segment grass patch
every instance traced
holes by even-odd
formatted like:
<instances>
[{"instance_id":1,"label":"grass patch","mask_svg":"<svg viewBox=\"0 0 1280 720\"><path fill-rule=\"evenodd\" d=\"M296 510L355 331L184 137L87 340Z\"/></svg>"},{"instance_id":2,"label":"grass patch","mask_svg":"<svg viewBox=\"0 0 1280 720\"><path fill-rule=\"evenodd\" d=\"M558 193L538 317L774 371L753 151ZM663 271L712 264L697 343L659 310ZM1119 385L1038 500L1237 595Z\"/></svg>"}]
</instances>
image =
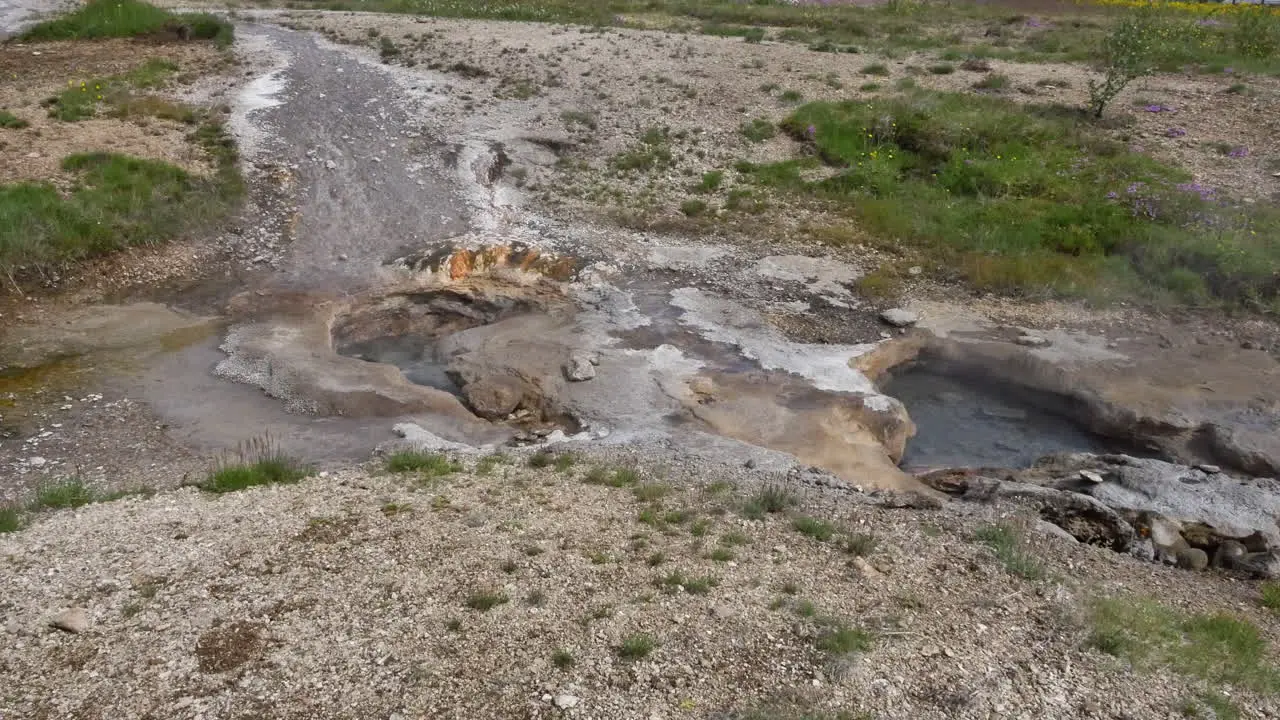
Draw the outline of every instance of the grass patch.
<instances>
[{"instance_id":1,"label":"grass patch","mask_svg":"<svg viewBox=\"0 0 1280 720\"><path fill-rule=\"evenodd\" d=\"M293 457L283 452L271 439L268 434L241 444L234 455L225 459L210 471L200 488L213 493L233 492L257 486L276 484L293 484L312 474L312 470Z\"/></svg>"},{"instance_id":2,"label":"grass patch","mask_svg":"<svg viewBox=\"0 0 1280 720\"><path fill-rule=\"evenodd\" d=\"M29 122L5 110L0 110L0 128L7 129L22 129L29 126Z\"/></svg>"},{"instance_id":3,"label":"grass patch","mask_svg":"<svg viewBox=\"0 0 1280 720\"><path fill-rule=\"evenodd\" d=\"M1097 649L1130 662L1134 667L1143 670L1167 667L1213 684L1226 684L1268 694L1280 691L1280 675L1268 658L1267 644L1257 628L1247 621L1224 614L1182 614L1151 600L1139 598L1108 598L1096 601L1092 608L1090 644Z\"/></svg>"},{"instance_id":4,"label":"grass patch","mask_svg":"<svg viewBox=\"0 0 1280 720\"><path fill-rule=\"evenodd\" d=\"M1269 581L1263 582L1260 586L1260 604L1264 607L1277 613L1280 613L1280 582Z\"/></svg>"},{"instance_id":5,"label":"grass patch","mask_svg":"<svg viewBox=\"0 0 1280 720\"><path fill-rule=\"evenodd\" d=\"M671 487L667 485L659 483L647 483L633 486L632 492L634 496L638 501L647 502L651 502L659 500L667 496L671 491Z\"/></svg>"},{"instance_id":6,"label":"grass patch","mask_svg":"<svg viewBox=\"0 0 1280 720\"><path fill-rule=\"evenodd\" d=\"M572 653L566 649L562 648L558 648L553 652L551 660L553 667L560 670L567 670L572 668L576 664L576 660Z\"/></svg>"},{"instance_id":7,"label":"grass patch","mask_svg":"<svg viewBox=\"0 0 1280 720\"><path fill-rule=\"evenodd\" d=\"M890 75L890 71L888 67L881 63L873 63L865 66L861 69L861 73L867 75L879 76L886 77Z\"/></svg>"},{"instance_id":8,"label":"grass patch","mask_svg":"<svg viewBox=\"0 0 1280 720\"><path fill-rule=\"evenodd\" d=\"M749 519L760 519L769 514L780 513L796 504L798 500L791 491L780 485L766 485L744 504L742 508L742 514Z\"/></svg>"},{"instance_id":9,"label":"grass patch","mask_svg":"<svg viewBox=\"0 0 1280 720\"><path fill-rule=\"evenodd\" d=\"M681 202L679 210L688 217L697 217L706 213L708 209L708 204L704 201L700 199L691 199Z\"/></svg>"},{"instance_id":10,"label":"grass patch","mask_svg":"<svg viewBox=\"0 0 1280 720\"><path fill-rule=\"evenodd\" d=\"M34 510L49 509L62 509L79 507L95 501L95 495L90 487L77 477L72 477L43 484L38 487L34 498L30 505L30 509Z\"/></svg>"},{"instance_id":11,"label":"grass patch","mask_svg":"<svg viewBox=\"0 0 1280 720\"><path fill-rule=\"evenodd\" d=\"M675 570L655 580L655 585L668 593L678 592L682 588L687 593L694 595L706 595L719 584L718 580L711 576L693 577L685 575L681 570Z\"/></svg>"},{"instance_id":12,"label":"grass patch","mask_svg":"<svg viewBox=\"0 0 1280 720\"><path fill-rule=\"evenodd\" d=\"M858 557L865 557L873 554L878 545L878 541L875 536L867 533L851 533L844 537L841 544L845 552Z\"/></svg>"},{"instance_id":13,"label":"grass patch","mask_svg":"<svg viewBox=\"0 0 1280 720\"><path fill-rule=\"evenodd\" d=\"M948 63L939 63L928 66L928 69L931 74L938 75L948 75L955 72L955 66Z\"/></svg>"},{"instance_id":14,"label":"grass patch","mask_svg":"<svg viewBox=\"0 0 1280 720\"><path fill-rule=\"evenodd\" d=\"M656 642L652 635L645 633L635 633L624 639L617 649L617 654L624 660L639 660L648 656L656 646Z\"/></svg>"},{"instance_id":15,"label":"grass patch","mask_svg":"<svg viewBox=\"0 0 1280 720\"><path fill-rule=\"evenodd\" d=\"M198 177L167 163L108 153L74 154L62 160L62 167L76 179L72 187L65 193L47 183L23 182L0 185L0 270L11 275L20 266L31 272L118 250L129 246L159 243L177 235L218 225L244 192L234 145L220 124L207 121L196 128L190 139L215 157L218 169L212 177Z\"/></svg>"},{"instance_id":16,"label":"grass patch","mask_svg":"<svg viewBox=\"0 0 1280 720\"><path fill-rule=\"evenodd\" d=\"M503 453L494 453L483 457L478 461L475 472L479 475L490 475L498 466L511 464L511 457Z\"/></svg>"},{"instance_id":17,"label":"grass patch","mask_svg":"<svg viewBox=\"0 0 1280 720\"><path fill-rule=\"evenodd\" d=\"M695 191L705 193L713 192L719 189L723 182L724 175L723 171L717 170L704 172L700 181L695 187Z\"/></svg>"},{"instance_id":18,"label":"grass patch","mask_svg":"<svg viewBox=\"0 0 1280 720\"><path fill-rule=\"evenodd\" d=\"M841 656L871 650L873 638L870 633L860 628L850 626L840 621L828 620L815 640L815 645L817 649L832 656Z\"/></svg>"},{"instance_id":19,"label":"grass patch","mask_svg":"<svg viewBox=\"0 0 1280 720\"><path fill-rule=\"evenodd\" d=\"M1002 91L1006 89L1010 86L1011 82L1008 76L998 73L994 73L986 76L972 85L977 90Z\"/></svg>"},{"instance_id":20,"label":"grass patch","mask_svg":"<svg viewBox=\"0 0 1280 720\"><path fill-rule=\"evenodd\" d=\"M1280 308L1280 247L1261 238L1280 235L1280 211L1259 205L1237 205L1192 182L1186 173L1106 137L1076 112L1053 107L1022 106L1000 98L967 94L917 91L889 99L810 103L799 108L782 126L793 138L809 144L815 155L780 163L736 166L755 183L816 197L850 213L875 237L911 242L938 256L979 289L1039 295L1066 294L1108 299L1120 295L1203 304L1235 304L1262 309ZM804 170L825 163L839 171L823 179L805 180Z\"/></svg>"},{"instance_id":21,"label":"grass patch","mask_svg":"<svg viewBox=\"0 0 1280 720\"><path fill-rule=\"evenodd\" d=\"M716 562L729 562L736 559L735 553L727 547L716 547L708 554L708 558Z\"/></svg>"},{"instance_id":22,"label":"grass patch","mask_svg":"<svg viewBox=\"0 0 1280 720\"><path fill-rule=\"evenodd\" d=\"M500 591L487 590L474 593L465 599L464 604L467 608L480 612L486 612L496 607L508 603L509 599L507 595Z\"/></svg>"},{"instance_id":23,"label":"grass patch","mask_svg":"<svg viewBox=\"0 0 1280 720\"><path fill-rule=\"evenodd\" d=\"M634 470L627 468L622 468L611 471L605 467L595 466L584 477L583 482L587 484L600 485L616 488L635 486L639 479L638 475Z\"/></svg>"},{"instance_id":24,"label":"grass patch","mask_svg":"<svg viewBox=\"0 0 1280 720\"><path fill-rule=\"evenodd\" d=\"M5 505L0 505L0 534L15 532L23 528L23 516L20 508L16 506L7 504Z\"/></svg>"},{"instance_id":25,"label":"grass patch","mask_svg":"<svg viewBox=\"0 0 1280 720\"><path fill-rule=\"evenodd\" d=\"M173 35L173 37L212 40L220 47L228 47L235 37L232 24L211 14L176 14L137 0L92 0L71 13L34 25L21 35L27 41L43 41Z\"/></svg>"},{"instance_id":26,"label":"grass patch","mask_svg":"<svg viewBox=\"0 0 1280 720\"><path fill-rule=\"evenodd\" d=\"M774 138L777 133L777 129L774 123L762 118L755 118L742 124L739 129L740 134L750 142L755 143L759 143Z\"/></svg>"},{"instance_id":27,"label":"grass patch","mask_svg":"<svg viewBox=\"0 0 1280 720\"><path fill-rule=\"evenodd\" d=\"M792 519L792 525L795 530L812 539L825 543L836 535L836 528L829 523L806 515L798 515Z\"/></svg>"},{"instance_id":28,"label":"grass patch","mask_svg":"<svg viewBox=\"0 0 1280 720\"><path fill-rule=\"evenodd\" d=\"M444 455L437 453L430 453L414 450L402 450L394 453L387 458L385 466L389 472L398 473L416 472L426 477L440 477L462 471L462 466Z\"/></svg>"},{"instance_id":29,"label":"grass patch","mask_svg":"<svg viewBox=\"0 0 1280 720\"><path fill-rule=\"evenodd\" d=\"M1025 543L1020 533L1009 525L993 525L982 526L975 532L975 539L991 548L998 559L1009 573L1030 580L1038 580L1044 576L1044 571L1038 560L1025 549Z\"/></svg>"}]
</instances>

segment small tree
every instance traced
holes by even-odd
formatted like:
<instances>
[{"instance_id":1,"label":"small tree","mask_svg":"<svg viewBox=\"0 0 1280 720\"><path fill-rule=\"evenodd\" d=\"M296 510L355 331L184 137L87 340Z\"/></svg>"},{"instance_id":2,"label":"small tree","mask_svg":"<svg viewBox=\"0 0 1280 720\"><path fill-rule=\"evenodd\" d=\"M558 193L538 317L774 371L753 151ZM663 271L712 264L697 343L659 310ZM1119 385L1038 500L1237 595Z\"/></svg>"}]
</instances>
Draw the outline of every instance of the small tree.
<instances>
[{"instance_id":1,"label":"small tree","mask_svg":"<svg viewBox=\"0 0 1280 720\"><path fill-rule=\"evenodd\" d=\"M1102 82L1089 81L1089 109L1095 118L1100 118L1107 105L1134 79L1150 74L1153 70L1151 61L1155 32L1153 16L1147 11L1141 11L1125 17L1114 26L1100 47L1105 73Z\"/></svg>"}]
</instances>

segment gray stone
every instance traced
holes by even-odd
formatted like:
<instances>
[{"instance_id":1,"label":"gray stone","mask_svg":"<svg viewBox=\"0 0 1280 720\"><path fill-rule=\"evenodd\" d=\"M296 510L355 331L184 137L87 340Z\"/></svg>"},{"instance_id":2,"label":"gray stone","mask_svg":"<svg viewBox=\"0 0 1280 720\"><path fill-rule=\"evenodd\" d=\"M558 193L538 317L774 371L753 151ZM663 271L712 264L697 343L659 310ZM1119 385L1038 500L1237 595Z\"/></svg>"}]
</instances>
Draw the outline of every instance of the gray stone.
<instances>
[{"instance_id":1,"label":"gray stone","mask_svg":"<svg viewBox=\"0 0 1280 720\"><path fill-rule=\"evenodd\" d=\"M880 319L884 322L895 327L908 327L916 324L920 319L917 313L901 308L894 308L883 311L880 315Z\"/></svg>"},{"instance_id":2,"label":"gray stone","mask_svg":"<svg viewBox=\"0 0 1280 720\"><path fill-rule=\"evenodd\" d=\"M1081 479L1094 484L1099 484L1104 482L1104 479L1102 475L1094 471L1086 470L1081 470L1079 473L1080 480Z\"/></svg>"},{"instance_id":3,"label":"gray stone","mask_svg":"<svg viewBox=\"0 0 1280 720\"><path fill-rule=\"evenodd\" d=\"M54 616L50 621L51 627L71 633L81 633L88 629L89 623L87 612L84 608L78 607L74 607L65 610Z\"/></svg>"},{"instance_id":4,"label":"gray stone","mask_svg":"<svg viewBox=\"0 0 1280 720\"><path fill-rule=\"evenodd\" d=\"M1078 540L1066 530L1055 524L1042 520L1037 520L1034 527L1037 532L1047 537L1051 537L1065 541L1071 544L1079 544Z\"/></svg>"},{"instance_id":5,"label":"gray stone","mask_svg":"<svg viewBox=\"0 0 1280 720\"><path fill-rule=\"evenodd\" d=\"M1140 560L1148 562L1155 562L1156 558L1156 551L1153 543L1148 539L1141 539L1133 544L1128 551L1130 555Z\"/></svg>"},{"instance_id":6,"label":"gray stone","mask_svg":"<svg viewBox=\"0 0 1280 720\"><path fill-rule=\"evenodd\" d=\"M1198 548L1183 548L1177 552L1176 559L1178 567L1193 570L1203 570L1207 568L1209 564L1209 559L1206 552Z\"/></svg>"},{"instance_id":7,"label":"gray stone","mask_svg":"<svg viewBox=\"0 0 1280 720\"><path fill-rule=\"evenodd\" d=\"M1047 338L1038 335L1024 334L1015 339L1016 344L1031 347L1048 347L1052 342Z\"/></svg>"},{"instance_id":8,"label":"gray stone","mask_svg":"<svg viewBox=\"0 0 1280 720\"><path fill-rule=\"evenodd\" d=\"M1213 559L1213 565L1220 568L1227 569L1235 569L1240 563L1244 557L1248 552L1246 547L1240 542L1233 540L1225 540L1218 546Z\"/></svg>"},{"instance_id":9,"label":"gray stone","mask_svg":"<svg viewBox=\"0 0 1280 720\"><path fill-rule=\"evenodd\" d=\"M596 375L595 363L592 362L591 356L581 353L575 353L570 358L563 368L565 376L571 381L580 382L593 379Z\"/></svg>"},{"instance_id":10,"label":"gray stone","mask_svg":"<svg viewBox=\"0 0 1280 720\"><path fill-rule=\"evenodd\" d=\"M1217 474L1221 472L1221 468L1219 466L1207 464L1199 464L1194 467L1208 474Z\"/></svg>"},{"instance_id":11,"label":"gray stone","mask_svg":"<svg viewBox=\"0 0 1280 720\"><path fill-rule=\"evenodd\" d=\"M1248 572L1261 579L1275 579L1280 578L1280 553L1274 550L1265 552L1251 553L1244 556L1237 562L1237 568Z\"/></svg>"},{"instance_id":12,"label":"gray stone","mask_svg":"<svg viewBox=\"0 0 1280 720\"><path fill-rule=\"evenodd\" d=\"M567 694L559 694L554 697L553 704L558 708L564 710L576 707L580 701L578 697Z\"/></svg>"}]
</instances>

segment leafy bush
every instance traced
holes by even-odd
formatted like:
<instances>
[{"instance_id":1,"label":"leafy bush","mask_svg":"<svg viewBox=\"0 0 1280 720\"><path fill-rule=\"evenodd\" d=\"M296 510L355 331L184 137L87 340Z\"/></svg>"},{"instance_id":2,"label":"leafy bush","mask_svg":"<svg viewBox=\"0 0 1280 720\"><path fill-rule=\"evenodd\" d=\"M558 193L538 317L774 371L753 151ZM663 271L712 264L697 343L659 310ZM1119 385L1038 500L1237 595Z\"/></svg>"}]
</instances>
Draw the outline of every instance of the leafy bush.
<instances>
[{"instance_id":1,"label":"leafy bush","mask_svg":"<svg viewBox=\"0 0 1280 720\"><path fill-rule=\"evenodd\" d=\"M1153 14L1146 11L1139 11L1122 17L1114 26L1100 48L1103 60L1104 76L1102 82L1088 81L1090 111L1096 119L1101 117L1107 105L1134 79L1150 74L1154 68L1152 60L1155 35Z\"/></svg>"}]
</instances>

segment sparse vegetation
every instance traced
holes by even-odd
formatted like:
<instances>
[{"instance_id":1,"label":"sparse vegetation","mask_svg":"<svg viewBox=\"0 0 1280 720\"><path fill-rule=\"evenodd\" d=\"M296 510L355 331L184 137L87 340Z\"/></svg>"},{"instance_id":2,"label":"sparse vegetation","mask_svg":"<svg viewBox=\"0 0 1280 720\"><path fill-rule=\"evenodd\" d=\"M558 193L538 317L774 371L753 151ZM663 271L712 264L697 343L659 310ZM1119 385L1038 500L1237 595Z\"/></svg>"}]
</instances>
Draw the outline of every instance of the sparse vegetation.
<instances>
[{"instance_id":1,"label":"sparse vegetation","mask_svg":"<svg viewBox=\"0 0 1280 720\"><path fill-rule=\"evenodd\" d=\"M30 509L34 510L45 509L62 509L79 507L94 502L95 498L93 490L78 477L73 476L42 484L37 487L34 499L31 504Z\"/></svg>"},{"instance_id":2,"label":"sparse vegetation","mask_svg":"<svg viewBox=\"0 0 1280 720\"><path fill-rule=\"evenodd\" d=\"M803 535L820 542L826 542L836 535L836 528L829 523L806 515L798 515L792 518L792 525L795 530Z\"/></svg>"},{"instance_id":3,"label":"sparse vegetation","mask_svg":"<svg viewBox=\"0 0 1280 720\"><path fill-rule=\"evenodd\" d=\"M225 458L212 470L200 486L203 490L214 493L232 492L263 485L296 483L312 474L312 469L281 450L268 434L241 444L234 455Z\"/></svg>"},{"instance_id":4,"label":"sparse vegetation","mask_svg":"<svg viewBox=\"0 0 1280 720\"><path fill-rule=\"evenodd\" d=\"M0 534L15 532L19 530L23 527L23 519L21 511L17 506L10 504L0 505Z\"/></svg>"},{"instance_id":5,"label":"sparse vegetation","mask_svg":"<svg viewBox=\"0 0 1280 720\"><path fill-rule=\"evenodd\" d=\"M1008 76L997 73L993 73L974 83L973 87L978 90L985 90L998 92L1006 89L1010 86L1011 82Z\"/></svg>"},{"instance_id":6,"label":"sparse vegetation","mask_svg":"<svg viewBox=\"0 0 1280 720\"><path fill-rule=\"evenodd\" d=\"M682 202L680 206L680 211L685 215L689 217L697 217L706 213L708 209L708 204L704 201L700 199L689 199Z\"/></svg>"},{"instance_id":7,"label":"sparse vegetation","mask_svg":"<svg viewBox=\"0 0 1280 720\"><path fill-rule=\"evenodd\" d=\"M1280 582L1272 581L1268 581L1260 584L1260 602L1262 606L1277 613L1280 613Z\"/></svg>"},{"instance_id":8,"label":"sparse vegetation","mask_svg":"<svg viewBox=\"0 0 1280 720\"><path fill-rule=\"evenodd\" d=\"M485 590L474 593L466 598L464 604L467 608L481 612L485 612L510 601L505 593L495 590Z\"/></svg>"},{"instance_id":9,"label":"sparse vegetation","mask_svg":"<svg viewBox=\"0 0 1280 720\"><path fill-rule=\"evenodd\" d=\"M618 656L625 660L639 660L648 656L656 646L656 642L652 635L645 633L636 633L625 638L617 649Z\"/></svg>"},{"instance_id":10,"label":"sparse vegetation","mask_svg":"<svg viewBox=\"0 0 1280 720\"><path fill-rule=\"evenodd\" d=\"M873 554L878 545L878 541L873 534L865 533L850 533L843 538L842 545L843 549L849 554L861 557L865 557Z\"/></svg>"},{"instance_id":11,"label":"sparse vegetation","mask_svg":"<svg viewBox=\"0 0 1280 720\"><path fill-rule=\"evenodd\" d=\"M671 491L671 487L667 485L659 483L644 483L633 487L632 492L636 499L643 502L651 502L659 500L667 496Z\"/></svg>"},{"instance_id":12,"label":"sparse vegetation","mask_svg":"<svg viewBox=\"0 0 1280 720\"><path fill-rule=\"evenodd\" d=\"M881 63L875 63L864 66L861 70L862 74L878 76L889 76L890 72L887 66Z\"/></svg>"},{"instance_id":13,"label":"sparse vegetation","mask_svg":"<svg viewBox=\"0 0 1280 720\"><path fill-rule=\"evenodd\" d=\"M740 133L749 141L755 143L763 142L776 136L777 132L776 126L771 122L762 118L755 118L743 124L740 128Z\"/></svg>"},{"instance_id":14,"label":"sparse vegetation","mask_svg":"<svg viewBox=\"0 0 1280 720\"><path fill-rule=\"evenodd\" d=\"M576 663L575 658L571 652L563 648L557 648L552 655L552 665L559 670L567 670L572 668Z\"/></svg>"},{"instance_id":15,"label":"sparse vegetation","mask_svg":"<svg viewBox=\"0 0 1280 720\"><path fill-rule=\"evenodd\" d=\"M677 592L681 589L692 595L704 595L709 593L719 582L711 576L696 577L686 576L682 570L675 570L657 579L655 583L658 587L669 593Z\"/></svg>"},{"instance_id":16,"label":"sparse vegetation","mask_svg":"<svg viewBox=\"0 0 1280 720\"><path fill-rule=\"evenodd\" d=\"M1264 693L1280 692L1280 673L1270 660L1266 641L1255 626L1247 621L1225 614L1182 614L1152 600L1128 597L1100 599L1093 603L1091 645L1100 651L1125 659L1140 670L1167 667L1210 683L1232 685Z\"/></svg>"},{"instance_id":17,"label":"sparse vegetation","mask_svg":"<svg viewBox=\"0 0 1280 720\"><path fill-rule=\"evenodd\" d=\"M6 110L0 110L0 128L5 129L22 129L29 126L29 122L17 116Z\"/></svg>"},{"instance_id":18,"label":"sparse vegetation","mask_svg":"<svg viewBox=\"0 0 1280 720\"><path fill-rule=\"evenodd\" d=\"M712 549L708 556L709 559L716 562L727 562L735 560L736 556L732 550L727 547L717 547Z\"/></svg>"},{"instance_id":19,"label":"sparse vegetation","mask_svg":"<svg viewBox=\"0 0 1280 720\"><path fill-rule=\"evenodd\" d=\"M425 478L441 477L462 471L462 466L445 455L437 453L429 453L413 450L402 450L394 453L387 458L385 466L389 472L398 473L418 473Z\"/></svg>"},{"instance_id":20,"label":"sparse vegetation","mask_svg":"<svg viewBox=\"0 0 1280 720\"><path fill-rule=\"evenodd\" d=\"M994 524L981 527L975 534L975 538L992 549L998 559L1010 573L1028 580L1037 580L1042 578L1044 574L1042 565L1025 547L1025 542L1020 532L1012 526Z\"/></svg>"},{"instance_id":21,"label":"sparse vegetation","mask_svg":"<svg viewBox=\"0 0 1280 720\"><path fill-rule=\"evenodd\" d=\"M936 64L930 65L928 69L931 74L940 75L947 75L955 72L955 66L948 63L938 63Z\"/></svg>"},{"instance_id":22,"label":"sparse vegetation","mask_svg":"<svg viewBox=\"0 0 1280 720\"><path fill-rule=\"evenodd\" d=\"M1089 111L1099 119L1108 105L1133 80L1151 73L1155 69L1153 59L1157 33L1154 24L1154 15L1146 11L1140 11L1123 16L1116 21L1101 47L1105 78L1100 82L1088 81Z\"/></svg>"},{"instance_id":23,"label":"sparse vegetation","mask_svg":"<svg viewBox=\"0 0 1280 720\"><path fill-rule=\"evenodd\" d=\"M743 515L752 519L761 519L767 514L780 513L796 504L797 500L793 493L784 486L772 484L763 487L751 498L744 505L742 509Z\"/></svg>"},{"instance_id":24,"label":"sparse vegetation","mask_svg":"<svg viewBox=\"0 0 1280 720\"><path fill-rule=\"evenodd\" d=\"M832 656L841 656L870 650L872 646L872 636L865 630L850 626L840 620L826 619L821 630L815 642L817 649Z\"/></svg>"}]
</instances>

